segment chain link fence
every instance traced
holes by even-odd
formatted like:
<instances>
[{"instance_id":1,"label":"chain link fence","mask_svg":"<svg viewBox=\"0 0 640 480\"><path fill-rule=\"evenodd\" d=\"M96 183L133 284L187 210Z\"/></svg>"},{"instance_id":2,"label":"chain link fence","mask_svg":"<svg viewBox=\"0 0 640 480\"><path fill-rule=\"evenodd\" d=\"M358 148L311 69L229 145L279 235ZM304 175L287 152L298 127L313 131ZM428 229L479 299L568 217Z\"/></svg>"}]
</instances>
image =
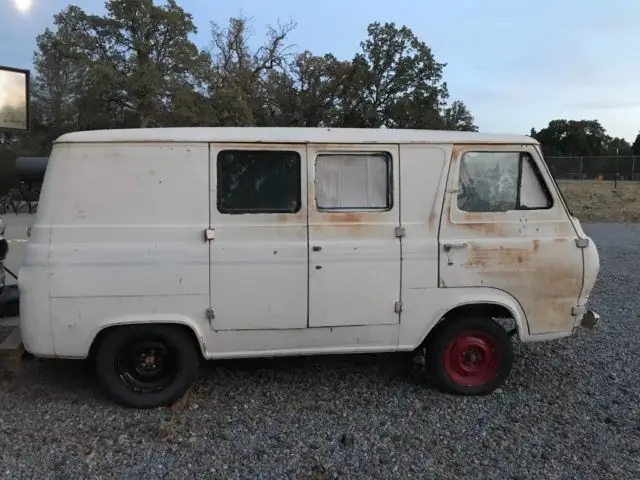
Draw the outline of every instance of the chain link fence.
<instances>
[{"instance_id":1,"label":"chain link fence","mask_svg":"<svg viewBox=\"0 0 640 480\"><path fill-rule=\"evenodd\" d=\"M587 156L583 157L544 157L554 177L559 180L598 180L621 181L640 181L640 156Z\"/></svg>"}]
</instances>

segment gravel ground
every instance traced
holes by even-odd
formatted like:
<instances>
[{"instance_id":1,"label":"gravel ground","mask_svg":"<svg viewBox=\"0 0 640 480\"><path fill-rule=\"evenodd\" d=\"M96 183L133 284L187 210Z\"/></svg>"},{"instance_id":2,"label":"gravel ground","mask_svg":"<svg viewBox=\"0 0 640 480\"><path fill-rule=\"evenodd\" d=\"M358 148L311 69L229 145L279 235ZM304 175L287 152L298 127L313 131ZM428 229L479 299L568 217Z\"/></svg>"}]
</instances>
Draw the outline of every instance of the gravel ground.
<instances>
[{"instance_id":1,"label":"gravel ground","mask_svg":"<svg viewBox=\"0 0 640 480\"><path fill-rule=\"evenodd\" d=\"M583 331L568 340L516 346L516 364L509 381L502 391L481 399L443 395L424 385L399 357L386 355L226 362L209 365L183 411L164 409L141 411L121 409L103 398L90 371L75 362L28 361L21 372L0 385L0 476L7 478L121 478L144 475L148 478L385 478L624 479L640 478L640 375L638 353L640 338L637 255L640 250L640 225L591 225L586 228L601 248L602 273L591 303L602 315L604 323L591 333Z\"/></svg>"}]
</instances>

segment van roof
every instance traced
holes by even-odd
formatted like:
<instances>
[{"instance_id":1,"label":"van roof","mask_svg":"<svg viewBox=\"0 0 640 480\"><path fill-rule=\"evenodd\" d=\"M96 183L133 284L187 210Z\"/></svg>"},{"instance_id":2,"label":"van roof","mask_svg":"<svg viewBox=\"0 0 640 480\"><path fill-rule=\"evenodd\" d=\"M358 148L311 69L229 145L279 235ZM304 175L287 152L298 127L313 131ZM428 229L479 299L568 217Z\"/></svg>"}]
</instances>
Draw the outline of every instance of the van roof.
<instances>
[{"instance_id":1,"label":"van roof","mask_svg":"<svg viewBox=\"0 0 640 480\"><path fill-rule=\"evenodd\" d=\"M386 143L452 143L539 144L531 137L523 135L434 130L369 128L279 127L173 127L164 128L113 129L75 132L64 134L57 139L55 143L135 142L202 142L245 143L257 142L264 143Z\"/></svg>"}]
</instances>

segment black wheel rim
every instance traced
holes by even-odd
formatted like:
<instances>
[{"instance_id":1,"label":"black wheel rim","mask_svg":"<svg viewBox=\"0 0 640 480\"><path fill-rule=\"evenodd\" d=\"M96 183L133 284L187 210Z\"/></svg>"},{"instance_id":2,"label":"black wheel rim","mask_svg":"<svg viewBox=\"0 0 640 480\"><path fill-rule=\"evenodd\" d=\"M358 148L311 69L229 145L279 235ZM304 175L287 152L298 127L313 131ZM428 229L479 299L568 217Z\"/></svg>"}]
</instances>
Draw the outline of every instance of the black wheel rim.
<instances>
[{"instance_id":1,"label":"black wheel rim","mask_svg":"<svg viewBox=\"0 0 640 480\"><path fill-rule=\"evenodd\" d=\"M171 384L178 372L178 359L177 352L166 342L161 339L149 338L139 338L131 341L118 350L115 361L115 368L122 382L130 389L142 393L151 393L161 391Z\"/></svg>"}]
</instances>

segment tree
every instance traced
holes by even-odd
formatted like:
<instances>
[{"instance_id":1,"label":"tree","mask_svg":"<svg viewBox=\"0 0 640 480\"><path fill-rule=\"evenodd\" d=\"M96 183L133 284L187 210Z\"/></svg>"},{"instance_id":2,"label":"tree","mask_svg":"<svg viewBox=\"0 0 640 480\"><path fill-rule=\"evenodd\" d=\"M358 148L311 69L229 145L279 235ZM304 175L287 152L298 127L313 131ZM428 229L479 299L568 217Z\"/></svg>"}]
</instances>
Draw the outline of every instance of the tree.
<instances>
[{"instance_id":1,"label":"tree","mask_svg":"<svg viewBox=\"0 0 640 480\"><path fill-rule=\"evenodd\" d=\"M545 157L600 157L598 158L591 158L586 162L582 162L582 172L590 177L594 177L598 175L613 175L630 171L632 165L624 160L612 160L612 157L624 157L632 154L631 146L626 140L608 135L602 125L596 120L552 120L547 127L538 132L532 131L536 139L541 143ZM557 161L552 165L556 176L580 171L573 160L569 159L561 163Z\"/></svg>"},{"instance_id":2,"label":"tree","mask_svg":"<svg viewBox=\"0 0 640 480\"><path fill-rule=\"evenodd\" d=\"M628 156L632 155L632 147L625 139L617 137L608 137L606 142L606 146L605 155L616 156L614 155L624 156Z\"/></svg>"},{"instance_id":3,"label":"tree","mask_svg":"<svg viewBox=\"0 0 640 480\"><path fill-rule=\"evenodd\" d=\"M78 127L85 128L124 126L148 126L176 123L170 116L177 112L180 120L190 117L180 108L194 109L193 97L207 75L210 61L207 53L201 51L188 39L189 35L197 32L191 16L176 4L175 0L168 0L165 6L155 6L152 0L108 0L106 4L107 14L103 16L89 15L73 5L56 17L60 41L52 54L72 63L74 72L84 72L85 94L78 101L79 114ZM72 29L63 29L67 23L72 24ZM45 76L37 66L38 76ZM40 48L43 57L47 52Z\"/></svg>"},{"instance_id":4,"label":"tree","mask_svg":"<svg viewBox=\"0 0 640 480\"><path fill-rule=\"evenodd\" d=\"M71 6L54 16L55 32L47 28L44 33L36 37L37 50L34 54L34 64L36 75L32 83L31 103L31 111L33 135L36 140L31 153L39 153L61 134L77 128L79 115L78 102L86 92L86 82L89 66L78 61L80 53L72 41L80 23L85 17L83 12L77 7Z\"/></svg>"},{"instance_id":5,"label":"tree","mask_svg":"<svg viewBox=\"0 0 640 480\"><path fill-rule=\"evenodd\" d=\"M475 129L473 118L462 102L455 102L447 108L448 91L446 83L442 81L442 73L446 64L437 62L427 44L419 40L411 30L405 26L399 28L393 23L383 24L376 22L368 26L368 38L361 44L362 52L357 54L353 60L355 86L343 100L344 113L358 126L367 127L428 128Z\"/></svg>"},{"instance_id":6,"label":"tree","mask_svg":"<svg viewBox=\"0 0 640 480\"><path fill-rule=\"evenodd\" d=\"M471 131L477 131L478 129L474 122L474 118L464 103L458 100L453 102L451 106L445 109L443 118L444 120L444 128L448 130Z\"/></svg>"},{"instance_id":7,"label":"tree","mask_svg":"<svg viewBox=\"0 0 640 480\"><path fill-rule=\"evenodd\" d=\"M632 154L635 155L640 155L640 133L638 133L632 146Z\"/></svg>"},{"instance_id":8,"label":"tree","mask_svg":"<svg viewBox=\"0 0 640 480\"><path fill-rule=\"evenodd\" d=\"M290 47L285 44L287 35L296 27L293 22L268 27L267 37L263 45L253 53L248 45L252 33L247 17L232 17L226 29L212 22L213 71L209 88L210 99L217 117L217 124L239 126L268 125L273 116L270 112L267 102L269 86L269 79L278 78L271 73L284 71Z\"/></svg>"},{"instance_id":9,"label":"tree","mask_svg":"<svg viewBox=\"0 0 640 480\"><path fill-rule=\"evenodd\" d=\"M287 66L285 72L272 72L267 83L267 90L270 120L274 125L314 127L321 126L338 126L345 123L344 112L344 97L348 95L349 90L354 88L352 75L355 68L350 62L339 61L331 54L321 56L313 56L310 52L306 51L297 55Z\"/></svg>"},{"instance_id":10,"label":"tree","mask_svg":"<svg viewBox=\"0 0 640 480\"><path fill-rule=\"evenodd\" d=\"M581 121L558 119L560 120L553 120L544 128L535 134L535 138L541 143L545 156L592 156L603 155L610 140L605 130L597 120L579 120Z\"/></svg>"},{"instance_id":11,"label":"tree","mask_svg":"<svg viewBox=\"0 0 640 480\"><path fill-rule=\"evenodd\" d=\"M435 129L476 130L473 117L462 101L451 101L442 75L445 64L436 61L429 47L408 28L390 23L371 23L359 51L349 60L339 60L333 54L315 55L308 51L294 52L287 39L296 25L292 22L270 26L260 47L251 49L253 31L248 17L232 17L225 26L211 22L212 43L208 51L200 50L189 38L196 30L192 17L172 0L157 5L153 0L107 0L105 15L93 15L72 4L54 16L54 26L37 37L32 102L32 136L11 143L13 151L46 154L53 140L67 131L106 128L188 125L231 126L304 126L430 128Z\"/></svg>"}]
</instances>

